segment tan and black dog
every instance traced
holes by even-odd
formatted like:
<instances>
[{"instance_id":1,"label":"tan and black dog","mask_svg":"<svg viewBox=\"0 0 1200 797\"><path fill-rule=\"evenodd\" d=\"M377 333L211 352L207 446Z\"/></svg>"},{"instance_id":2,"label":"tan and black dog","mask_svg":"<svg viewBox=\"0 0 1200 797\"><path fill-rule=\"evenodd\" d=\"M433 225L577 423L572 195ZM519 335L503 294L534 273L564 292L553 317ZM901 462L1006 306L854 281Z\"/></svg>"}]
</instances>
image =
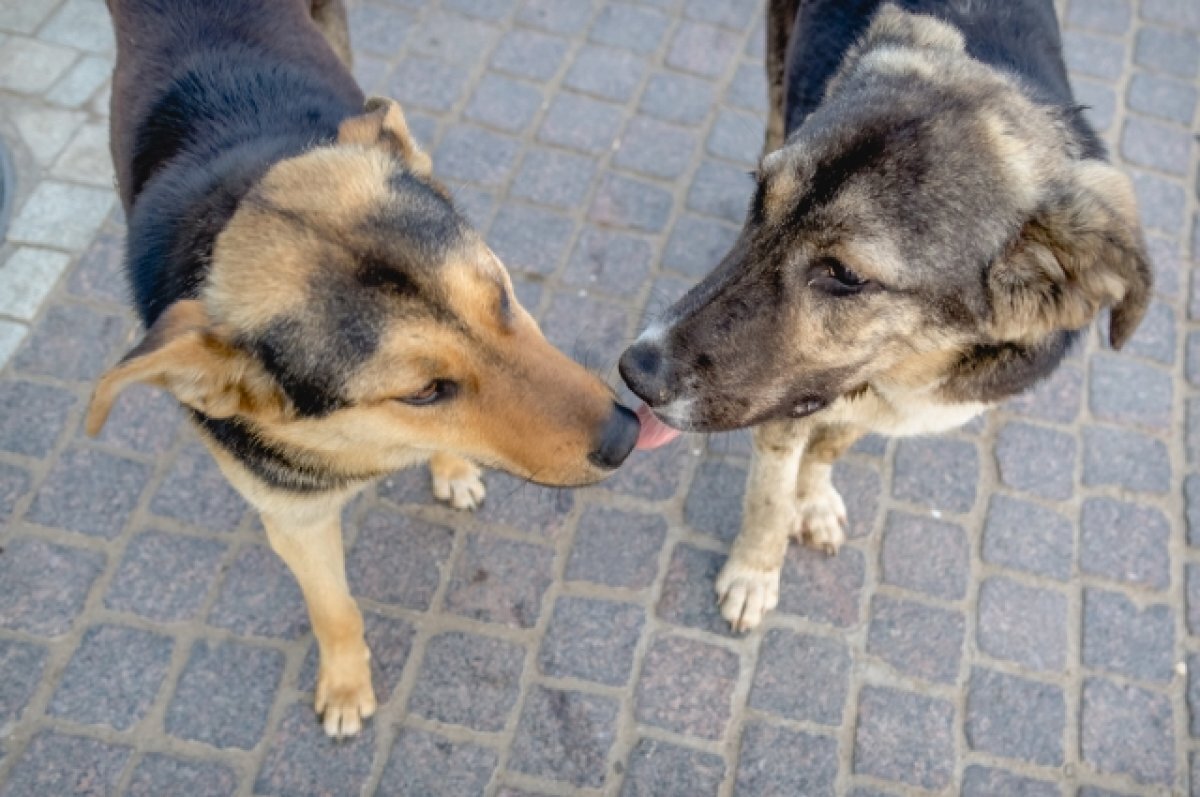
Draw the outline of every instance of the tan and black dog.
<instances>
[{"instance_id":1,"label":"tan and black dog","mask_svg":"<svg viewBox=\"0 0 1200 797\"><path fill-rule=\"evenodd\" d=\"M184 404L227 478L260 513L271 544L300 581L321 653L315 705L330 735L354 734L375 708L362 621L344 574L339 510L351 496L379 475L428 459L436 496L459 508L473 508L484 496L478 462L548 485L581 485L601 480L625 459L637 439L639 423L603 383L550 345L515 297L505 268L456 211L392 100L365 100L350 75L344 10L336 0L109 0L118 46L112 105L112 152L128 222L127 267L137 307L148 330L142 342L100 380L88 415L88 431L98 432L121 388L140 381L168 389Z\"/></svg>"},{"instance_id":2,"label":"tan and black dog","mask_svg":"<svg viewBox=\"0 0 1200 797\"><path fill-rule=\"evenodd\" d=\"M1111 307L1109 338L1115 347L1129 338L1145 312L1152 283L1130 182L1106 161L1103 146L1072 100L1052 0L771 0L767 44L772 113L755 195L740 237L724 260L622 356L621 373L633 391L670 427L701 432L755 426L755 450L741 530L716 584L723 616L738 629L754 628L777 602L780 572L790 535L833 553L844 540L845 507L831 482L831 463L866 431L904 436L950 429L1047 376L1102 307Z\"/></svg>"}]
</instances>

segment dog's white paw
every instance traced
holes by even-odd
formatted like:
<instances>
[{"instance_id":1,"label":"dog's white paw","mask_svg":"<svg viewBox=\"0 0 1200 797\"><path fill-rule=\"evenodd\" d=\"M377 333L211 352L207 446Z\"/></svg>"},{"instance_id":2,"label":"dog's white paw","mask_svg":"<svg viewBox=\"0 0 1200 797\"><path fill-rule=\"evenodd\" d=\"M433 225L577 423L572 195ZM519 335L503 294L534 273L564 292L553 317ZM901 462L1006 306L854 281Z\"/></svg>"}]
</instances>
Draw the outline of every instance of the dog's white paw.
<instances>
[{"instance_id":1,"label":"dog's white paw","mask_svg":"<svg viewBox=\"0 0 1200 797\"><path fill-rule=\"evenodd\" d=\"M361 653L357 652L336 658L328 662L322 659L315 693L314 708L321 717L325 733L334 739L357 735L361 731L364 721L375 713L377 705L371 682L369 663L369 651L364 647Z\"/></svg>"},{"instance_id":2,"label":"dog's white paw","mask_svg":"<svg viewBox=\"0 0 1200 797\"><path fill-rule=\"evenodd\" d=\"M443 461L431 461L432 486L434 497L459 510L474 510L482 503L486 495L486 489L482 479L482 471L472 463L457 458L450 463Z\"/></svg>"},{"instance_id":3,"label":"dog's white paw","mask_svg":"<svg viewBox=\"0 0 1200 797\"><path fill-rule=\"evenodd\" d=\"M845 534L848 522L845 505L839 493L831 484L827 484L807 495L799 498L797 504L798 527L797 534L807 545L831 555L836 553L845 540Z\"/></svg>"},{"instance_id":4,"label":"dog's white paw","mask_svg":"<svg viewBox=\"0 0 1200 797\"><path fill-rule=\"evenodd\" d=\"M716 591L722 617L728 621L735 632L748 631L760 625L767 613L779 604L780 568L764 570L748 566L731 557L724 565L716 580Z\"/></svg>"}]
</instances>

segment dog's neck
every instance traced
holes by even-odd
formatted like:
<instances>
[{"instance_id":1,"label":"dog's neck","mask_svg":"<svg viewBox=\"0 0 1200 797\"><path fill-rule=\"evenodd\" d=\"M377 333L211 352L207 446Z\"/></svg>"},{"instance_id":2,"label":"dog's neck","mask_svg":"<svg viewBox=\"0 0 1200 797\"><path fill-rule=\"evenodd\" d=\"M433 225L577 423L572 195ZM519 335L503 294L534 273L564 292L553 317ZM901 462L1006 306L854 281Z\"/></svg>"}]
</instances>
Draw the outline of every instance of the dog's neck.
<instances>
[{"instance_id":1,"label":"dog's neck","mask_svg":"<svg viewBox=\"0 0 1200 797\"><path fill-rule=\"evenodd\" d=\"M995 403L1022 393L1052 373L1069 351L1081 333L1079 330L1059 330L1032 344L1002 343L978 346L962 355L938 389L939 397L950 402L974 402Z\"/></svg>"}]
</instances>

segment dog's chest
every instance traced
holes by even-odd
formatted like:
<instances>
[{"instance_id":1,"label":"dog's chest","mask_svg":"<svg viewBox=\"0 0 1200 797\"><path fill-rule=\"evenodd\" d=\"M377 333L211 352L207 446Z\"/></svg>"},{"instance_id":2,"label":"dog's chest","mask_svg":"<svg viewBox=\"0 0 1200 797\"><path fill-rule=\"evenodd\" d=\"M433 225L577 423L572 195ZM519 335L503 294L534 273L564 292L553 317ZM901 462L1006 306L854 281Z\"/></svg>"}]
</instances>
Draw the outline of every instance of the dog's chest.
<instances>
[{"instance_id":1,"label":"dog's chest","mask_svg":"<svg viewBox=\"0 0 1200 797\"><path fill-rule=\"evenodd\" d=\"M983 402L944 402L926 393L884 393L872 387L858 397L840 399L821 415L821 419L833 423L848 423L876 433L891 436L909 436L947 431L961 426L989 408L992 404Z\"/></svg>"}]
</instances>

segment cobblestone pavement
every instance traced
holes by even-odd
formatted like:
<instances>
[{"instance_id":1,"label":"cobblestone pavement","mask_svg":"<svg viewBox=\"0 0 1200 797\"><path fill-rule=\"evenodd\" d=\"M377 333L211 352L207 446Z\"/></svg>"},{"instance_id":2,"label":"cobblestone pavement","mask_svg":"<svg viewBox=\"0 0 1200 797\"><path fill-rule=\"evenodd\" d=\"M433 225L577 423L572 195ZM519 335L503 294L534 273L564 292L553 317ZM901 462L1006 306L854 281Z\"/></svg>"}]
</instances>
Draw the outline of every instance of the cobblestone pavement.
<instances>
[{"instance_id":1,"label":"cobblestone pavement","mask_svg":"<svg viewBox=\"0 0 1200 797\"><path fill-rule=\"evenodd\" d=\"M1200 713L1200 584L1200 284L1190 278L1200 245L1196 232L1199 0L1075 0L1064 11L1067 51L1078 94L1134 178L1158 273L1158 296L1137 338L1118 356L1096 336L1042 388L958 433L930 439L864 441L835 471L851 512L852 542L834 559L792 548L780 608L760 632L733 637L714 612L712 582L738 524L748 449L745 436L697 438L636 458L605 486L571 493L541 490L491 473L489 502L474 518L431 504L425 471L402 472L371 489L348 509L348 569L366 614L381 710L360 739L336 746L324 739L309 707L316 653L297 588L167 397L145 389L126 395L99 441L83 437L80 420L91 383L135 334L118 269L123 228L111 187L106 118L112 38L103 5L95 0L0 0L0 130L12 149L21 179L0 262L0 795L623 795L1200 795ZM396 97L468 213L513 271L522 297L555 342L606 373L643 319L703 273L731 241L744 209L764 121L762 0L652 0L639 4L582 0L370 0L352 11L358 73L367 90Z\"/></svg>"}]
</instances>

